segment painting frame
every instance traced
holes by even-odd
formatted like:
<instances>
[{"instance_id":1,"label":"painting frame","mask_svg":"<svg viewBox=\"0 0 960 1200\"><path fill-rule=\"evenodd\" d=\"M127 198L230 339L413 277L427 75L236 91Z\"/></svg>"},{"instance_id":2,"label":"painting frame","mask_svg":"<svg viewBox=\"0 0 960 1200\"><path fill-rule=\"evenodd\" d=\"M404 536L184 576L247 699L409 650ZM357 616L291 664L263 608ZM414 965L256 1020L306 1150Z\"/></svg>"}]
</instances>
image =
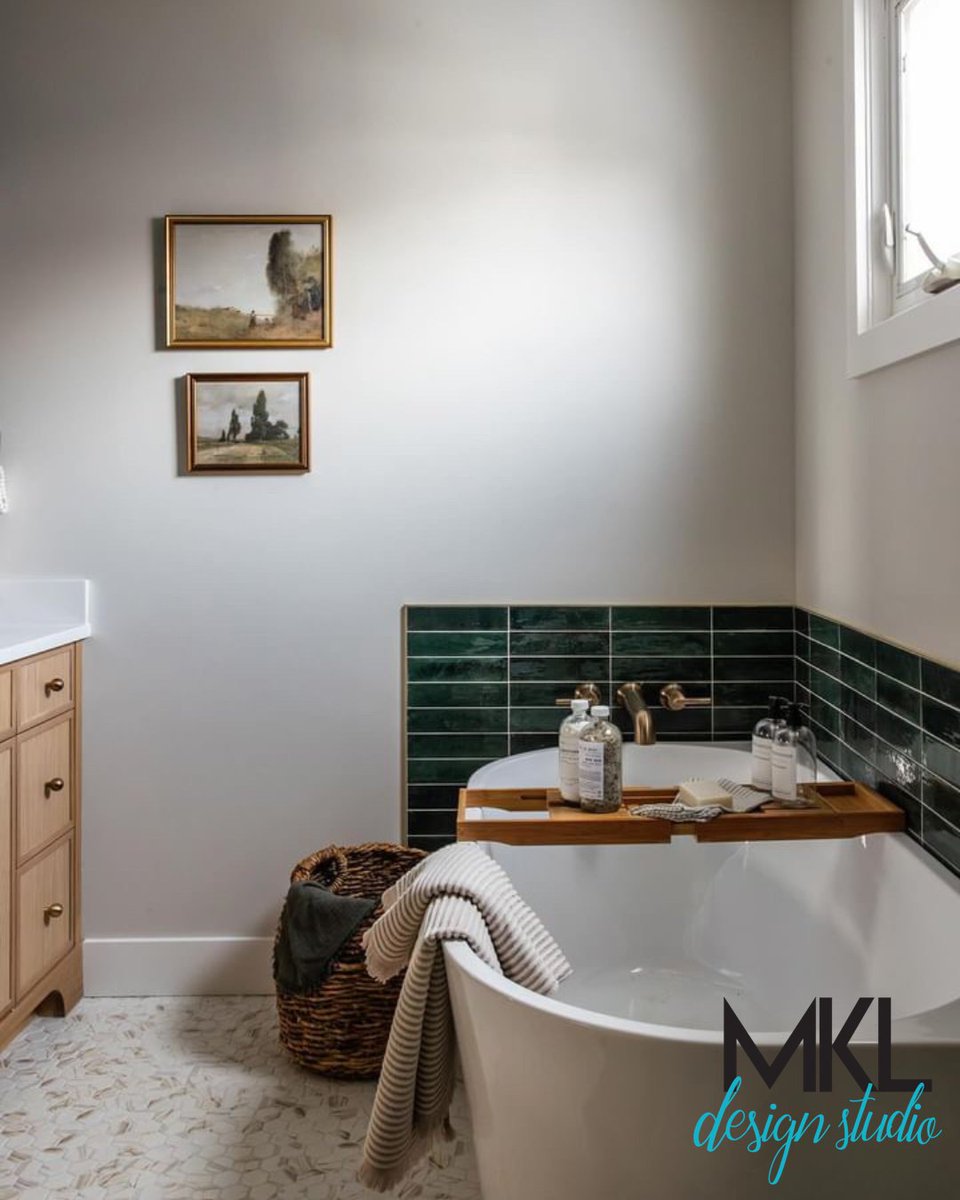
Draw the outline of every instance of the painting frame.
<instances>
[{"instance_id":1,"label":"painting frame","mask_svg":"<svg viewBox=\"0 0 960 1200\"><path fill-rule=\"evenodd\" d=\"M203 475L273 475L304 474L310 471L310 419L309 374L304 372L218 372L214 373L189 373L184 376L184 473ZM289 384L297 384L299 424L296 457L289 460L237 462L211 457L207 462L201 445L201 424L199 407L202 403L202 389L204 385L245 386L262 388L263 384ZM208 438L207 455L210 442L218 446L225 444L223 439ZM235 438L233 444L239 447L248 443L239 443Z\"/></svg>"},{"instance_id":2,"label":"painting frame","mask_svg":"<svg viewBox=\"0 0 960 1200\"><path fill-rule=\"evenodd\" d=\"M165 284L166 288L165 321L166 349L327 349L332 347L332 217L328 215L259 215L177 214L165 216ZM197 226L230 229L240 226L285 226L294 227L317 226L321 236L319 279L312 276L322 298L318 327L311 312L311 326L299 337L287 329L288 336L277 335L243 336L243 329L235 336L189 335L186 329L178 328L177 293L178 265L184 265L188 248L178 246L178 231ZM246 306L231 305L239 325L247 320ZM255 333L257 327L257 312L250 310L248 330ZM296 325L296 321L287 321L287 325Z\"/></svg>"}]
</instances>

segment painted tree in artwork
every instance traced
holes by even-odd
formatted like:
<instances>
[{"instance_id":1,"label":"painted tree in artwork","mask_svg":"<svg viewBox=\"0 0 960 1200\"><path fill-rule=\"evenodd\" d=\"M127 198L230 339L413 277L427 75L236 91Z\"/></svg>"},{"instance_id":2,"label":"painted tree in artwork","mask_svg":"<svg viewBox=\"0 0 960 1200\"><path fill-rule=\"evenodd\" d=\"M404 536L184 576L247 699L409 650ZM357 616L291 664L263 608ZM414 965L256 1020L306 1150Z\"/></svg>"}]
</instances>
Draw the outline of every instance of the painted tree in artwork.
<instances>
[{"instance_id":1,"label":"painted tree in artwork","mask_svg":"<svg viewBox=\"0 0 960 1200\"><path fill-rule=\"evenodd\" d=\"M299 287L300 256L293 247L290 230L283 230L273 233L269 241L266 271L267 284L277 299L281 309L292 310L296 303Z\"/></svg>"},{"instance_id":2,"label":"painted tree in artwork","mask_svg":"<svg viewBox=\"0 0 960 1200\"><path fill-rule=\"evenodd\" d=\"M250 432L247 436L248 441L268 441L270 424L265 391L260 389L253 407Z\"/></svg>"},{"instance_id":3,"label":"painted tree in artwork","mask_svg":"<svg viewBox=\"0 0 960 1200\"><path fill-rule=\"evenodd\" d=\"M232 441L236 441L241 431L241 422L235 407L231 413L229 425L227 433L227 438Z\"/></svg>"},{"instance_id":4,"label":"painted tree in artwork","mask_svg":"<svg viewBox=\"0 0 960 1200\"><path fill-rule=\"evenodd\" d=\"M244 439L249 442L258 442L284 440L290 437L288 422L282 420L270 422L265 392L261 388L254 403L250 431Z\"/></svg>"}]
</instances>

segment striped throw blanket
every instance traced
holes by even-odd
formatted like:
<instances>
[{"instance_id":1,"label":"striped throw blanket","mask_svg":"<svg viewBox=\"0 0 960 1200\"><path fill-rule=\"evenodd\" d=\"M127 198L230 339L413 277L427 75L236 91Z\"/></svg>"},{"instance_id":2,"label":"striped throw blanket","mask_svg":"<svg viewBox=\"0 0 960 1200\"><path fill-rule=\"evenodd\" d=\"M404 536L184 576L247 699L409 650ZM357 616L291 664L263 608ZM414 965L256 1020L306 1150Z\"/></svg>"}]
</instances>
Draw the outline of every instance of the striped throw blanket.
<instances>
[{"instance_id":1,"label":"striped throw blanket","mask_svg":"<svg viewBox=\"0 0 960 1200\"><path fill-rule=\"evenodd\" d=\"M382 1192L397 1186L411 1166L429 1149L436 1134L453 1137L447 1118L455 1077L455 1037L441 943L446 940L465 940L484 963L513 981L542 994L550 994L571 971L570 963L540 921L515 891L505 872L474 843L460 843L439 850L410 871L384 896L385 911L364 937L367 969L374 978L385 981L407 967L371 1115L358 1179L371 1189Z\"/></svg>"}]
</instances>

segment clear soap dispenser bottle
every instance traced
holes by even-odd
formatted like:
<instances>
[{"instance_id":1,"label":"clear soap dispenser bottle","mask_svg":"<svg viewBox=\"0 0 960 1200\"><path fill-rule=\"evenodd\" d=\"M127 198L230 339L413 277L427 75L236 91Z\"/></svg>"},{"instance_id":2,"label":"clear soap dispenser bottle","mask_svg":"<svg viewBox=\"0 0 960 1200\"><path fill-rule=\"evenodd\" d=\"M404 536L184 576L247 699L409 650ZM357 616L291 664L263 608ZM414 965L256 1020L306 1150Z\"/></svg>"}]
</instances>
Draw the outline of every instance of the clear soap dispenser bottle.
<instances>
[{"instance_id":1,"label":"clear soap dispenser bottle","mask_svg":"<svg viewBox=\"0 0 960 1200\"><path fill-rule=\"evenodd\" d=\"M561 724L559 734L559 787L561 799L565 804L578 807L580 803L579 782L579 741L581 733L593 721L588 712L590 702L585 699L574 699L571 703L571 713Z\"/></svg>"},{"instance_id":2,"label":"clear soap dispenser bottle","mask_svg":"<svg viewBox=\"0 0 960 1200\"><path fill-rule=\"evenodd\" d=\"M784 713L788 704L784 698L770 695L768 715L755 724L752 740L752 774L751 781L754 788L764 791L770 791L772 787L771 762L771 752L775 735L785 724Z\"/></svg>"},{"instance_id":3,"label":"clear soap dispenser bottle","mask_svg":"<svg viewBox=\"0 0 960 1200\"><path fill-rule=\"evenodd\" d=\"M794 703L789 705L786 724L775 733L771 754L772 795L785 808L806 808L815 806L817 802L817 753L815 736L805 723L800 705Z\"/></svg>"},{"instance_id":4,"label":"clear soap dispenser bottle","mask_svg":"<svg viewBox=\"0 0 960 1200\"><path fill-rule=\"evenodd\" d=\"M579 785L580 807L587 811L602 813L618 811L622 802L622 736L619 729L608 720L610 709L606 706L594 705L591 711L592 721L581 733L578 746L579 754Z\"/></svg>"}]
</instances>

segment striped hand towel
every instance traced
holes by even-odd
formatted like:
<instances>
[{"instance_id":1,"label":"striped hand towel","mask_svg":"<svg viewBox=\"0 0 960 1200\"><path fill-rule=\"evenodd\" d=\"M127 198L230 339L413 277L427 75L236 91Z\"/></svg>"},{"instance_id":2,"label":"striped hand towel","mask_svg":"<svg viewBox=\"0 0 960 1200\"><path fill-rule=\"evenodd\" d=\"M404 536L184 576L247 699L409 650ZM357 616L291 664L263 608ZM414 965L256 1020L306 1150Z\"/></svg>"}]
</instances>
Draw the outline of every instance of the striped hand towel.
<instances>
[{"instance_id":1,"label":"striped hand towel","mask_svg":"<svg viewBox=\"0 0 960 1200\"><path fill-rule=\"evenodd\" d=\"M383 1192L397 1185L417 1159L428 1151L436 1133L452 1137L447 1118L454 1082L455 1037L441 943L445 940L465 940L485 964L521 985L542 994L550 994L571 971L570 964L543 925L516 892L504 871L474 843L461 843L441 849L415 867L384 895L385 912L364 936L367 970L383 982L407 967L371 1115L358 1179L371 1189Z\"/></svg>"}]
</instances>

